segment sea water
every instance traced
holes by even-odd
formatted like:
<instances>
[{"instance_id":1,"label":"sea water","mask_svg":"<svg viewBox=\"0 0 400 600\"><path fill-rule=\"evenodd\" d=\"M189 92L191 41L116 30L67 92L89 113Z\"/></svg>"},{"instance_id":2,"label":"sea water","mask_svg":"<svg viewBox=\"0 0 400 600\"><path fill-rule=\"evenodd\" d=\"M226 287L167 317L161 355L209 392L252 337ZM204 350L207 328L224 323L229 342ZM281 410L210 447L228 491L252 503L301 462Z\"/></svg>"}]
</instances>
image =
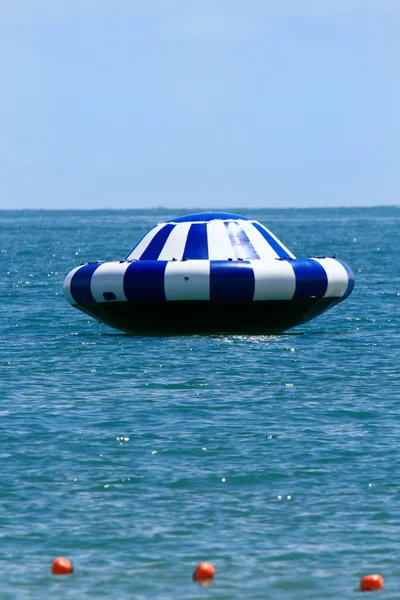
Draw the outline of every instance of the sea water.
<instances>
[{"instance_id":1,"label":"sea water","mask_svg":"<svg viewBox=\"0 0 400 600\"><path fill-rule=\"evenodd\" d=\"M355 291L347 300L310 323L279 336L222 335L178 337L137 337L120 334L75 310L63 299L62 280L73 267L90 260L120 260L152 225L194 210L88 211L4 211L0 213L1 374L0 385L0 555L2 600L99 598L179 600L192 599L353 599L361 575L378 572L385 578L384 599L400 598L400 316L400 211L397 207L369 208L266 210L231 209L267 225L298 257L334 255L351 265L356 277ZM203 560L216 565L215 583L204 588L190 580L194 567ZM52 577L50 564L57 555L70 558L76 571L69 577Z\"/></svg>"}]
</instances>

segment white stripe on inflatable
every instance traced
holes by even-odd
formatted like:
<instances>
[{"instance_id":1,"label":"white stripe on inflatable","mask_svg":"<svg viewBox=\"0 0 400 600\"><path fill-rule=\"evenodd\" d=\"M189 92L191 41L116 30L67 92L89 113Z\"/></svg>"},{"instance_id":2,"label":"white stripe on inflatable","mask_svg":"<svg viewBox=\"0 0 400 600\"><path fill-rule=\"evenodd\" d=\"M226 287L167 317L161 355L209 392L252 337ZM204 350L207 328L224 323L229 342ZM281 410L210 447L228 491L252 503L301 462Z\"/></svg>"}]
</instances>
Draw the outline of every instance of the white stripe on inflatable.
<instances>
[{"instance_id":1,"label":"white stripe on inflatable","mask_svg":"<svg viewBox=\"0 0 400 600\"><path fill-rule=\"evenodd\" d=\"M324 297L342 297L346 292L349 280L346 270L340 262L332 258L322 258L324 259L313 258L313 260L319 263L324 269L327 274L328 284Z\"/></svg>"},{"instance_id":2,"label":"white stripe on inflatable","mask_svg":"<svg viewBox=\"0 0 400 600\"><path fill-rule=\"evenodd\" d=\"M108 262L99 266L95 271L92 276L90 284L92 294L96 302L104 302L106 301L103 295L104 292L110 292L114 293L117 301L126 301L127 299L124 293L123 283L125 273L130 263L125 262L121 263L117 262Z\"/></svg>"},{"instance_id":3,"label":"white stripe on inflatable","mask_svg":"<svg viewBox=\"0 0 400 600\"><path fill-rule=\"evenodd\" d=\"M184 222L182 223L178 223L171 232L157 260L171 260L175 258L180 261L183 257L183 255L189 230L192 223L188 222Z\"/></svg>"},{"instance_id":4,"label":"white stripe on inflatable","mask_svg":"<svg viewBox=\"0 0 400 600\"><path fill-rule=\"evenodd\" d=\"M223 220L214 220L207 223L208 246L209 260L226 260L229 258L235 259L236 255L231 243L231 242Z\"/></svg>"},{"instance_id":5,"label":"white stripe on inflatable","mask_svg":"<svg viewBox=\"0 0 400 600\"><path fill-rule=\"evenodd\" d=\"M160 223L148 232L144 237L132 251L128 256L126 260L138 260L160 229L164 227L165 223Z\"/></svg>"},{"instance_id":6,"label":"white stripe on inflatable","mask_svg":"<svg viewBox=\"0 0 400 600\"><path fill-rule=\"evenodd\" d=\"M65 279L63 285L63 290L64 296L68 302L72 305L76 305L76 302L72 296L71 292L70 291L70 286L73 275L84 265L80 265L72 270L70 272Z\"/></svg>"},{"instance_id":7,"label":"white stripe on inflatable","mask_svg":"<svg viewBox=\"0 0 400 600\"><path fill-rule=\"evenodd\" d=\"M254 248L261 260L273 260L279 256L272 247L268 243L250 221L240 221L240 225L248 237Z\"/></svg>"},{"instance_id":8,"label":"white stripe on inflatable","mask_svg":"<svg viewBox=\"0 0 400 600\"><path fill-rule=\"evenodd\" d=\"M255 290L253 300L291 300L295 292L296 284L295 274L290 262L277 260L265 262L258 260L251 260L250 263L253 269L255 278Z\"/></svg>"},{"instance_id":9,"label":"white stripe on inflatable","mask_svg":"<svg viewBox=\"0 0 400 600\"><path fill-rule=\"evenodd\" d=\"M166 266L164 282L164 287L167 301L180 300L210 300L210 262L206 260L189 260L180 262L176 261L170 262Z\"/></svg>"},{"instance_id":10,"label":"white stripe on inflatable","mask_svg":"<svg viewBox=\"0 0 400 600\"><path fill-rule=\"evenodd\" d=\"M261 223L258 224L265 230L266 230L282 249L286 251L289 256L290 257L294 259L295 258L296 258L294 254L274 235L270 230Z\"/></svg>"}]
</instances>

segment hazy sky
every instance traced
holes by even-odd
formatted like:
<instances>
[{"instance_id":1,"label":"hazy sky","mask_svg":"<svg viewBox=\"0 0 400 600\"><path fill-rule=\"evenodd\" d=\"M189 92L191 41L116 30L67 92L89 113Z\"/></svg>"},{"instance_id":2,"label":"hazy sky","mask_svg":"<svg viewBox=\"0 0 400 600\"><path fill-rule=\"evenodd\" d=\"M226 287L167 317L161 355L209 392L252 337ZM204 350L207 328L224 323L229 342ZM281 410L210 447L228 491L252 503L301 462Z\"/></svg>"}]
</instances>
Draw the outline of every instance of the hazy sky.
<instances>
[{"instance_id":1,"label":"hazy sky","mask_svg":"<svg viewBox=\"0 0 400 600\"><path fill-rule=\"evenodd\" d=\"M135 208L155 206L180 207L272 207L400 204L400 0L0 0L0 208Z\"/></svg>"}]
</instances>

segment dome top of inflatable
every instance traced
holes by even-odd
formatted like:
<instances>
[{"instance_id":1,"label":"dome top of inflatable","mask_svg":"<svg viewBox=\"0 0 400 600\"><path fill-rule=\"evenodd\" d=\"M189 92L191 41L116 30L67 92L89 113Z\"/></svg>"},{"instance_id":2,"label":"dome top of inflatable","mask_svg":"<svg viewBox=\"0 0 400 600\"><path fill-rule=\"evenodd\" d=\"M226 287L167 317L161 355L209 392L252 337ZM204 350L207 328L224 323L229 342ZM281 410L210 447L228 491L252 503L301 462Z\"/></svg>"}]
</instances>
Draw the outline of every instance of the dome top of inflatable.
<instances>
[{"instance_id":1,"label":"dome top of inflatable","mask_svg":"<svg viewBox=\"0 0 400 600\"><path fill-rule=\"evenodd\" d=\"M187 215L169 220L167 223L194 222L207 222L215 220L221 220L225 221L232 220L239 220L246 221L250 220L246 217L231 213L221 213L199 213Z\"/></svg>"},{"instance_id":2,"label":"dome top of inflatable","mask_svg":"<svg viewBox=\"0 0 400 600\"><path fill-rule=\"evenodd\" d=\"M232 213L198 213L177 218L159 224L149 231L132 250L125 259L129 260L152 261L157 260L164 261L179 260L224 260L237 261L279 259L283 260L295 258L293 254L263 225L256 221Z\"/></svg>"}]
</instances>

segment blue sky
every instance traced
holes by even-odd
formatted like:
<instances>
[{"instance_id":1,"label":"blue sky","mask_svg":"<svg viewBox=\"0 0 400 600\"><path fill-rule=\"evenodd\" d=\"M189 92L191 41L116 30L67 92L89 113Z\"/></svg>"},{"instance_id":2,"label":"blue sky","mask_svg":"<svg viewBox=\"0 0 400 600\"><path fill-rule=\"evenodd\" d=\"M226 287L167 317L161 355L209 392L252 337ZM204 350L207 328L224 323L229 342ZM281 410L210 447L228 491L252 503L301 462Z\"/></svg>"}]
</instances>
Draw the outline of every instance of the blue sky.
<instances>
[{"instance_id":1,"label":"blue sky","mask_svg":"<svg viewBox=\"0 0 400 600\"><path fill-rule=\"evenodd\" d=\"M361 206L399 203L400 179L400 0L2 0L0 7L0 116L0 208L39 208L244 207Z\"/></svg>"}]
</instances>

